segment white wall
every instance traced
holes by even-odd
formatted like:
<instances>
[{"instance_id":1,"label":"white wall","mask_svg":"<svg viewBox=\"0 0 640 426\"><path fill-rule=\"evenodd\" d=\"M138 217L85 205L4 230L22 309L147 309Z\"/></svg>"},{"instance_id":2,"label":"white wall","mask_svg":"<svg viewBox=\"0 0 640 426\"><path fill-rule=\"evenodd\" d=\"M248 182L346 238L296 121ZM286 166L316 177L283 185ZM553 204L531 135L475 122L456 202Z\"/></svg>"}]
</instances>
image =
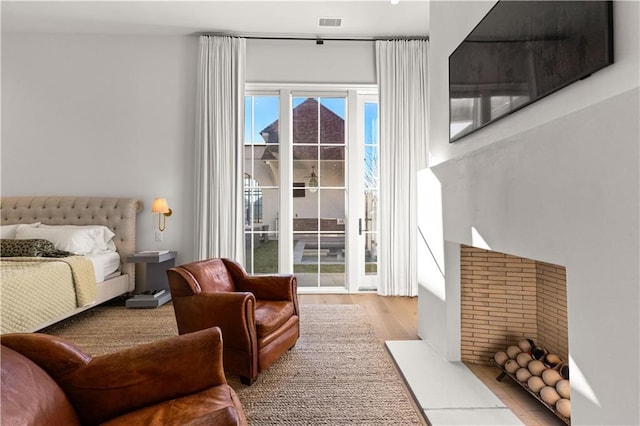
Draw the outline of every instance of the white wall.
<instances>
[{"instance_id":1,"label":"white wall","mask_svg":"<svg viewBox=\"0 0 640 426\"><path fill-rule=\"evenodd\" d=\"M374 43L370 41L334 41L326 40L323 45L318 45L312 40L257 40L249 39L247 43L247 68L246 81L253 83L308 83L367 84L376 84Z\"/></svg>"},{"instance_id":2,"label":"white wall","mask_svg":"<svg viewBox=\"0 0 640 426\"><path fill-rule=\"evenodd\" d=\"M458 269L459 261L449 250L458 244L483 245L498 251L563 265L567 268L569 347L571 359L572 421L576 424L639 424L640 378L640 269L640 89L639 2L614 2L615 64L453 144L448 143L446 58L494 3L431 2L430 94L432 171L440 182L444 236L446 271ZM421 322L420 328L426 330L446 324L449 339L436 341L434 346L450 358L460 357L453 342L459 341L459 327L451 322L459 316L459 277L449 273L446 277L446 302L437 302L433 310L442 314L428 324ZM459 28L444 24L454 18L465 25Z\"/></svg>"},{"instance_id":3,"label":"white wall","mask_svg":"<svg viewBox=\"0 0 640 426\"><path fill-rule=\"evenodd\" d=\"M69 195L134 197L144 201L144 211L138 215L137 249L141 250L170 249L179 251L178 262L193 259L193 182L195 107L197 38L185 36L167 37L76 35L52 35L2 34L2 115L1 188L3 196L36 195ZM149 211L154 197L166 197L175 214L169 218L162 242L156 242L153 236L158 217Z\"/></svg>"},{"instance_id":4,"label":"white wall","mask_svg":"<svg viewBox=\"0 0 640 426\"><path fill-rule=\"evenodd\" d=\"M194 239L194 145L196 74L198 40L196 36L139 36L2 33L2 141L0 157L0 190L3 196L36 195L134 196L144 202L144 211L138 215L137 249L141 250L170 249L179 250L178 263L195 260ZM328 83L375 84L373 42L326 42L322 46L310 41L247 40L247 82ZM158 217L150 212L151 201L158 196L167 197L174 214L169 219L162 243L153 239Z\"/></svg>"}]
</instances>

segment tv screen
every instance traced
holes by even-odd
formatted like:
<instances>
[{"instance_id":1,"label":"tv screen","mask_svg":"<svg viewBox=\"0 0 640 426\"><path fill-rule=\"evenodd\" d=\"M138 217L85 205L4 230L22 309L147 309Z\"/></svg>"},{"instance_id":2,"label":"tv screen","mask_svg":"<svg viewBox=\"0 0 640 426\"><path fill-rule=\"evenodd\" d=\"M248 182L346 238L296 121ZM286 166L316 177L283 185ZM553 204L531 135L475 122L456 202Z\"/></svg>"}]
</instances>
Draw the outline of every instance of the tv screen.
<instances>
[{"instance_id":1,"label":"tv screen","mask_svg":"<svg viewBox=\"0 0 640 426\"><path fill-rule=\"evenodd\" d=\"M612 1L499 1L449 57L450 143L455 141L559 89L588 76L594 72L613 63L613 32Z\"/></svg>"}]
</instances>

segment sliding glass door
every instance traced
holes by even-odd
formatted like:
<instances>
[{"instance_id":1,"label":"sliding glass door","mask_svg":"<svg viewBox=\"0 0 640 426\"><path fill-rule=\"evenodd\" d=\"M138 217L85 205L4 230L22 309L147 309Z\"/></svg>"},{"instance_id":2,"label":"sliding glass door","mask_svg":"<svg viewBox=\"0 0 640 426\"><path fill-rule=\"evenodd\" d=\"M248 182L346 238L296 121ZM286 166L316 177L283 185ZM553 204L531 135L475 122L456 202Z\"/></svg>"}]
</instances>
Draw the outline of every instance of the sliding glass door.
<instances>
[{"instance_id":1,"label":"sliding glass door","mask_svg":"<svg viewBox=\"0 0 640 426\"><path fill-rule=\"evenodd\" d=\"M246 268L253 273L296 273L300 292L352 292L376 289L377 201L377 103L375 96L363 96L355 90L336 91L279 89L272 91L248 90L245 105L245 217ZM374 115L367 107L366 100L376 107Z\"/></svg>"}]
</instances>

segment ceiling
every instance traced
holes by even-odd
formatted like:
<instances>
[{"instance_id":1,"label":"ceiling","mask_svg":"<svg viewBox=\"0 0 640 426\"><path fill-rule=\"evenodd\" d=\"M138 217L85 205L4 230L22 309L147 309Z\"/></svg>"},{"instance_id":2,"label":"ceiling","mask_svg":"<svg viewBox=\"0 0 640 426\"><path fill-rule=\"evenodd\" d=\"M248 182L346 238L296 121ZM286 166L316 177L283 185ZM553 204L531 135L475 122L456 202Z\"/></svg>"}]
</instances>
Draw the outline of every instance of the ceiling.
<instances>
[{"instance_id":1,"label":"ceiling","mask_svg":"<svg viewBox=\"0 0 640 426\"><path fill-rule=\"evenodd\" d=\"M395 6L388 0L370 0L348 1L340 0L318 1L303 0L275 1L216 0L200 1L54 1L3 1L1 3L2 33L22 32L46 33L182 35L204 33L220 33L232 35L286 37L355 38L428 36L429 0L401 0ZM342 26L338 28L320 28L317 20L321 18L342 18Z\"/></svg>"}]
</instances>

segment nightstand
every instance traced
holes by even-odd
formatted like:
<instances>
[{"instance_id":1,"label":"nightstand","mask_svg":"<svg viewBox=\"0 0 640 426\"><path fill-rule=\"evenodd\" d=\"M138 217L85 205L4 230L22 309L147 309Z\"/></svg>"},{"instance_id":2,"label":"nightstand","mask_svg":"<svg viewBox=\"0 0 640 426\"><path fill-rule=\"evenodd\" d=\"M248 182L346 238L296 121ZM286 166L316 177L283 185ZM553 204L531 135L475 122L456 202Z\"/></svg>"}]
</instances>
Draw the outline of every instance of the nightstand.
<instances>
[{"instance_id":1,"label":"nightstand","mask_svg":"<svg viewBox=\"0 0 640 426\"><path fill-rule=\"evenodd\" d=\"M176 251L155 251L153 252L139 252L127 257L127 263L141 263L145 265L145 273L144 286L140 286L145 290L126 300L126 308L157 308L171 300L171 297L166 270L175 266Z\"/></svg>"}]
</instances>

